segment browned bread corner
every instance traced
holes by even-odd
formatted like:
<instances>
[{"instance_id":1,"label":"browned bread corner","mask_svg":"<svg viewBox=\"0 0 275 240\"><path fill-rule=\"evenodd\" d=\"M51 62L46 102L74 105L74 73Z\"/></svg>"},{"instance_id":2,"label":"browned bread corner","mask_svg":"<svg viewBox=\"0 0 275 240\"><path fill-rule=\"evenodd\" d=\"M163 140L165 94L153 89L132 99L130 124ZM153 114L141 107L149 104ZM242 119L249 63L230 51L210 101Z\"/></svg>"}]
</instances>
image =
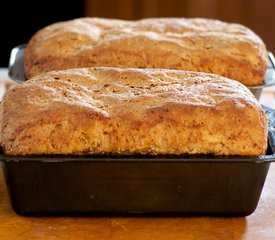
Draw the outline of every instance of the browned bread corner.
<instances>
[{"instance_id":1,"label":"browned bread corner","mask_svg":"<svg viewBox=\"0 0 275 240\"><path fill-rule=\"evenodd\" d=\"M88 68L59 71L53 71L38 76L20 85L13 86L6 94L1 106L1 144L6 154L16 155L35 154L184 154L248 155L260 155L265 153L267 146L267 119L259 103L247 88L238 82L213 74L186 71L151 69Z\"/></svg>"},{"instance_id":2,"label":"browned bread corner","mask_svg":"<svg viewBox=\"0 0 275 240\"><path fill-rule=\"evenodd\" d=\"M214 73L237 80L248 86L262 85L268 62L266 49L264 43L256 34L246 27L238 24L228 23L210 19L195 18L191 19L179 18L166 18L144 19L136 21L125 21L112 19L90 18L82 18L53 24L37 32L31 39L27 45L24 57L26 75L30 78L44 72L52 70L97 66L148 68L159 68L197 71Z\"/></svg>"}]
</instances>

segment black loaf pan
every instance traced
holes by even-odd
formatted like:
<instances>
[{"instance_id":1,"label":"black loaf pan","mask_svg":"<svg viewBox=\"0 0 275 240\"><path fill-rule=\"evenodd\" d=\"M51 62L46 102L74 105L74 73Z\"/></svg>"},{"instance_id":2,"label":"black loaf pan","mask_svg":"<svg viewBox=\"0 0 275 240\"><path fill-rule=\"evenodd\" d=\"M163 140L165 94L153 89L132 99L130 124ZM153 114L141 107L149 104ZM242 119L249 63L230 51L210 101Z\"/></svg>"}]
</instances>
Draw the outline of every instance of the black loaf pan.
<instances>
[{"instance_id":1,"label":"black loaf pan","mask_svg":"<svg viewBox=\"0 0 275 240\"><path fill-rule=\"evenodd\" d=\"M23 57L26 44L22 44L17 46L13 48L10 55L9 68L9 77L14 80L20 83L25 81L26 79L24 68L24 62ZM269 53L268 51L269 65L264 77L264 83L263 85L255 86L247 86L257 99L259 100L262 92L263 88L268 87L275 85L275 60L273 55L270 51Z\"/></svg>"},{"instance_id":2,"label":"black loaf pan","mask_svg":"<svg viewBox=\"0 0 275 240\"><path fill-rule=\"evenodd\" d=\"M89 156L8 156L1 154L0 158L3 163L3 170L12 206L16 213L26 215L38 214L43 215L85 214L94 215L112 215L116 214L123 215L135 214L166 215L196 215L245 216L253 213L257 206L271 162L275 161L275 110L263 106L269 119L269 148L266 155L255 157L239 157L203 156L199 155L193 156Z\"/></svg>"}]
</instances>

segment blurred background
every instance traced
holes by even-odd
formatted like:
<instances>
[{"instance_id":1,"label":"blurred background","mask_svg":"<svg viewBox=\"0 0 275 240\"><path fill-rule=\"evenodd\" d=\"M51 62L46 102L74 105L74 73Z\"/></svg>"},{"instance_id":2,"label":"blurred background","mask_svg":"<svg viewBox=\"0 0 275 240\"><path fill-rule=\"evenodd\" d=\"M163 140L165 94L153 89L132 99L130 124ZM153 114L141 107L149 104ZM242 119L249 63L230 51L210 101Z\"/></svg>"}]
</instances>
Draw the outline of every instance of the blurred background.
<instances>
[{"instance_id":1,"label":"blurred background","mask_svg":"<svg viewBox=\"0 0 275 240\"><path fill-rule=\"evenodd\" d=\"M126 19L130 20L151 17L195 17L214 18L229 22L233 22L242 24L250 28L262 38L271 52L275 53L275 0L176 0L82 0L60 1L46 0L48 1L21 1L7 1L2 9L2 13L0 16L1 36L0 41L0 67L7 67L8 65L10 52L13 47L20 44L28 42L32 35L41 28L58 21L62 21L85 16Z\"/></svg>"}]
</instances>

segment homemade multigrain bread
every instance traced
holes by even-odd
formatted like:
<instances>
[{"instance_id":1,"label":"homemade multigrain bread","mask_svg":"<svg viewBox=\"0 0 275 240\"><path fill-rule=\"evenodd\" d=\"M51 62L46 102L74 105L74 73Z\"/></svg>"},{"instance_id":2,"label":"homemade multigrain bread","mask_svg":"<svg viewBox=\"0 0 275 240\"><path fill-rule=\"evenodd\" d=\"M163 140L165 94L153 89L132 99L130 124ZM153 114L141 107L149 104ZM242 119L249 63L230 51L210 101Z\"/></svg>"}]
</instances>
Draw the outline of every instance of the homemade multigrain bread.
<instances>
[{"instance_id":1,"label":"homemade multigrain bread","mask_svg":"<svg viewBox=\"0 0 275 240\"><path fill-rule=\"evenodd\" d=\"M46 71L84 67L101 66L147 68L158 68L188 70L214 73L237 80L248 86L258 85L262 84L268 61L265 45L259 37L249 29L241 25L227 23L216 20L193 18L195 19L173 18L145 19L137 21L128 21L93 18L82 18L53 24L37 32L28 43L24 54L25 70L28 78L35 76Z\"/></svg>"},{"instance_id":2,"label":"homemade multigrain bread","mask_svg":"<svg viewBox=\"0 0 275 240\"><path fill-rule=\"evenodd\" d=\"M48 72L38 76L22 84L12 87L7 93L2 103L1 126L1 144L6 154L18 155L33 154L162 154L205 154L228 155L260 155L265 153L267 145L267 120L261 106L247 88L238 82L213 74L185 71L150 69L89 68L88 68Z\"/></svg>"}]
</instances>

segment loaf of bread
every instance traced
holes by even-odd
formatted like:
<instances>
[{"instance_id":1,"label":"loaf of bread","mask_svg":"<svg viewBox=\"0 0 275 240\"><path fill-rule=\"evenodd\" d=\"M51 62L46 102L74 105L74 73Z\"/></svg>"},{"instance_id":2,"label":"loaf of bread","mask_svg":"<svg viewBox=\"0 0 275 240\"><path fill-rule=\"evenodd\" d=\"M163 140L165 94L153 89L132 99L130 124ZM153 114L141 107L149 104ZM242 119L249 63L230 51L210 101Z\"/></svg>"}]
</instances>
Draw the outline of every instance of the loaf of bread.
<instances>
[{"instance_id":1,"label":"loaf of bread","mask_svg":"<svg viewBox=\"0 0 275 240\"><path fill-rule=\"evenodd\" d=\"M105 66L113 67L156 68L188 70L214 73L237 80L248 86L259 85L263 84L264 75L268 65L267 53L264 43L258 36L249 29L241 25L227 23L216 20L193 18L195 19L173 18L145 19L137 21L112 20L96 18L82 18L53 24L37 32L31 39L27 45L24 56L26 76L29 78L47 71L84 67Z\"/></svg>"},{"instance_id":2,"label":"loaf of bread","mask_svg":"<svg viewBox=\"0 0 275 240\"><path fill-rule=\"evenodd\" d=\"M261 106L249 90L239 82L213 74L177 70L143 69L127 69L103 67L88 68L53 71L37 76L22 84L13 86L7 93L2 103L1 124L1 144L6 154L16 155L41 154L175 154L254 155L260 155L265 153L267 146L267 120Z\"/></svg>"}]
</instances>

